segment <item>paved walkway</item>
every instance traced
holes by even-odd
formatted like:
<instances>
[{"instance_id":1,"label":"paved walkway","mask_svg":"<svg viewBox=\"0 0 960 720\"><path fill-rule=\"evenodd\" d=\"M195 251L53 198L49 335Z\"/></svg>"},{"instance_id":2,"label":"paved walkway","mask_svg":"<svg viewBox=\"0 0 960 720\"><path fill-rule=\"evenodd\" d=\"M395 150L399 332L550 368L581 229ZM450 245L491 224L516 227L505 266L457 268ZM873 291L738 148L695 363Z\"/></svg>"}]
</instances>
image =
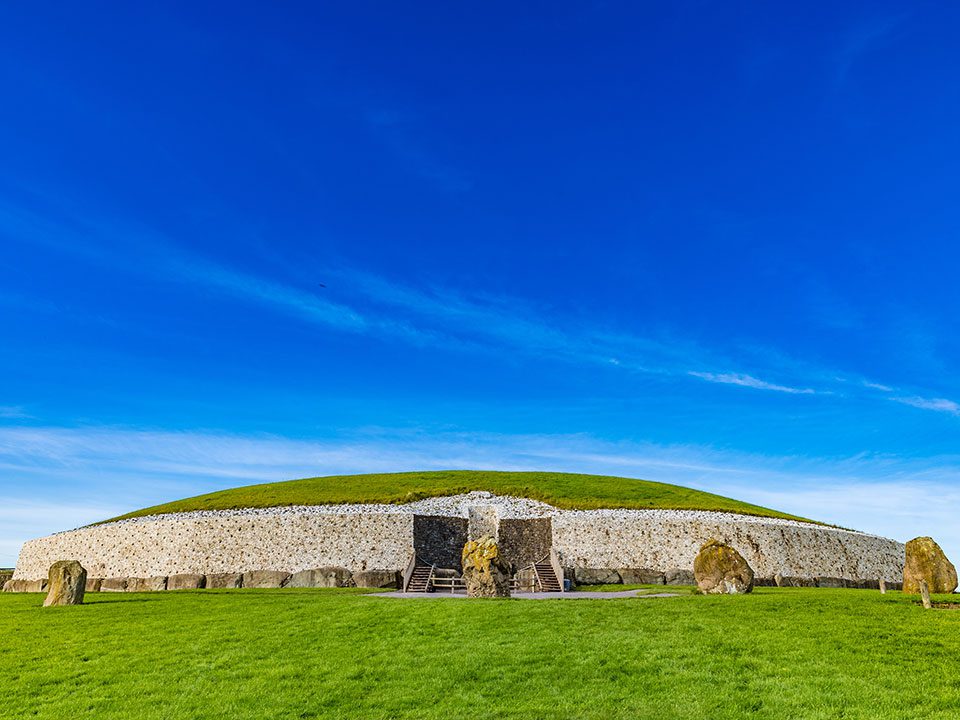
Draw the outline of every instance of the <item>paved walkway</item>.
<instances>
[{"instance_id":1,"label":"paved walkway","mask_svg":"<svg viewBox=\"0 0 960 720\"><path fill-rule=\"evenodd\" d=\"M560 593L552 592L515 593L512 597L516 599L531 600L563 600L586 599L594 600L599 599L619 599L636 597L643 598L658 598L675 597L679 594L666 592L654 593L639 589L622 591L599 591L593 592L573 591ZM433 599L468 599L465 593L436 592L430 593L407 593L396 591L388 593L378 593L371 595L375 597L428 600Z\"/></svg>"}]
</instances>

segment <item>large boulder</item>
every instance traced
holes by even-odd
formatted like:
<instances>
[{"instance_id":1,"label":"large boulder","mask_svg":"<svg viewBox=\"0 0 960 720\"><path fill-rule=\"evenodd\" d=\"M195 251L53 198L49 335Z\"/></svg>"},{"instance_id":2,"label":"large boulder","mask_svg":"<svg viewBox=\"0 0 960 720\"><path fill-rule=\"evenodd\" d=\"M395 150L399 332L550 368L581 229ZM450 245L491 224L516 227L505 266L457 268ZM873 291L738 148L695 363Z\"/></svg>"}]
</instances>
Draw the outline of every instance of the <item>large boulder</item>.
<instances>
[{"instance_id":1,"label":"large boulder","mask_svg":"<svg viewBox=\"0 0 960 720\"><path fill-rule=\"evenodd\" d=\"M167 577L163 576L155 576L146 578L128 578L125 592L138 592L136 593L163 591L167 589Z\"/></svg>"},{"instance_id":2,"label":"large boulder","mask_svg":"<svg viewBox=\"0 0 960 720\"><path fill-rule=\"evenodd\" d=\"M701 548L694 562L694 573L698 588L702 592L708 594L742 594L751 592L753 588L754 572L742 555L732 547L711 538Z\"/></svg>"},{"instance_id":3,"label":"large boulder","mask_svg":"<svg viewBox=\"0 0 960 720\"><path fill-rule=\"evenodd\" d=\"M324 588L349 587L354 584L352 571L342 567L328 566L319 568L298 571L291 576L287 584L288 587L320 587Z\"/></svg>"},{"instance_id":4,"label":"large boulder","mask_svg":"<svg viewBox=\"0 0 960 720\"><path fill-rule=\"evenodd\" d=\"M375 569L371 570L359 571L353 574L353 581L357 587L366 588L398 588L401 580L398 580L398 573L394 570L380 570Z\"/></svg>"},{"instance_id":5,"label":"large boulder","mask_svg":"<svg viewBox=\"0 0 960 720\"><path fill-rule=\"evenodd\" d=\"M937 543L931 537L918 537L906 543L905 552L905 562L903 578L903 593L918 594L920 590L920 581L925 579L931 593L951 593L957 588L958 580L956 568L947 558Z\"/></svg>"},{"instance_id":6,"label":"large boulder","mask_svg":"<svg viewBox=\"0 0 960 720\"><path fill-rule=\"evenodd\" d=\"M122 577L114 577L112 578L104 578L101 580L100 589L101 592L125 592L129 579Z\"/></svg>"},{"instance_id":7,"label":"large boulder","mask_svg":"<svg viewBox=\"0 0 960 720\"><path fill-rule=\"evenodd\" d=\"M488 535L466 543L461 556L464 581L466 585L468 597L510 597L510 571L509 566L502 557L496 541Z\"/></svg>"},{"instance_id":8,"label":"large boulder","mask_svg":"<svg viewBox=\"0 0 960 720\"><path fill-rule=\"evenodd\" d=\"M77 560L64 560L53 563L48 571L48 594L42 606L46 607L53 606L78 605L83 603L87 577L86 571Z\"/></svg>"},{"instance_id":9,"label":"large boulder","mask_svg":"<svg viewBox=\"0 0 960 720\"><path fill-rule=\"evenodd\" d=\"M10 579L3 585L3 592L29 592L34 593L43 592L46 588L47 584L47 580L36 580Z\"/></svg>"},{"instance_id":10,"label":"large boulder","mask_svg":"<svg viewBox=\"0 0 960 720\"><path fill-rule=\"evenodd\" d=\"M201 589L205 587L205 576L200 574L175 574L168 577L166 589L171 591L178 590L188 590Z\"/></svg>"},{"instance_id":11,"label":"large boulder","mask_svg":"<svg viewBox=\"0 0 960 720\"><path fill-rule=\"evenodd\" d=\"M691 570L687 570L676 568L666 570L665 577L665 584L675 586L692 585L696 585L696 580L694 574Z\"/></svg>"},{"instance_id":12,"label":"large boulder","mask_svg":"<svg viewBox=\"0 0 960 720\"><path fill-rule=\"evenodd\" d=\"M665 584L665 573L650 569L638 568L621 568L616 571L620 577L622 583L626 585L645 584L661 585Z\"/></svg>"},{"instance_id":13,"label":"large boulder","mask_svg":"<svg viewBox=\"0 0 960 720\"><path fill-rule=\"evenodd\" d=\"M584 568L578 567L574 569L574 580L576 585L596 585L621 584L621 576L616 570L605 568Z\"/></svg>"},{"instance_id":14,"label":"large boulder","mask_svg":"<svg viewBox=\"0 0 960 720\"><path fill-rule=\"evenodd\" d=\"M217 573L215 574L209 574L205 576L205 585L206 589L234 589L242 587L242 574L238 573Z\"/></svg>"},{"instance_id":15,"label":"large boulder","mask_svg":"<svg viewBox=\"0 0 960 720\"><path fill-rule=\"evenodd\" d=\"M244 573L242 583L244 588L280 588L286 586L291 577L290 573L281 571L263 570L249 571Z\"/></svg>"}]
</instances>

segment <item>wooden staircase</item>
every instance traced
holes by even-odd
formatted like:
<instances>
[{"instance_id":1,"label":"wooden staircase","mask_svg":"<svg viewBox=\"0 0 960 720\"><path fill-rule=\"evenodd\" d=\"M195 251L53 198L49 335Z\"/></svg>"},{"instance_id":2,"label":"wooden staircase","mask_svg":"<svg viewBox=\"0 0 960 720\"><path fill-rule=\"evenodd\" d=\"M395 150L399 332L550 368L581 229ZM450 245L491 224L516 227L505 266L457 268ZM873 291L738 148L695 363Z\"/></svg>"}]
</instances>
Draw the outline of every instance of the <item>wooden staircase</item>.
<instances>
[{"instance_id":1,"label":"wooden staircase","mask_svg":"<svg viewBox=\"0 0 960 720\"><path fill-rule=\"evenodd\" d=\"M550 561L549 556L538 562L534 563L534 567L540 592L563 592L562 582L558 577Z\"/></svg>"},{"instance_id":2,"label":"wooden staircase","mask_svg":"<svg viewBox=\"0 0 960 720\"><path fill-rule=\"evenodd\" d=\"M435 567L431 565L416 565L404 590L405 592L416 593L424 593L431 592Z\"/></svg>"}]
</instances>

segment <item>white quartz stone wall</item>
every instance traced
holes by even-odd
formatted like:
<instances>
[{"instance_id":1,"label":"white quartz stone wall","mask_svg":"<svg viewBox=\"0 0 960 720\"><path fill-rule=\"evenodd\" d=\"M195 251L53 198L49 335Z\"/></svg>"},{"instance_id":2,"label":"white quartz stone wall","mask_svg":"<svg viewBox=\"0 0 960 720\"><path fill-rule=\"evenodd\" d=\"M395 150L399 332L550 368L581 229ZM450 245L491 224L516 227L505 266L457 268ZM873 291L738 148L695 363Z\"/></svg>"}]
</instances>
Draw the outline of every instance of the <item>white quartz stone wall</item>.
<instances>
[{"instance_id":1,"label":"white quartz stone wall","mask_svg":"<svg viewBox=\"0 0 960 720\"><path fill-rule=\"evenodd\" d=\"M405 568L414 549L413 514L469 518L471 529L489 531L488 524L499 518L552 518L553 546L565 567L600 568L643 568L663 572L675 569L690 570L700 545L711 537L728 542L742 553L760 577L789 577L900 581L905 548L901 543L872 535L801 522L703 511L635 510L562 511L537 501L473 493L454 497L426 499L405 505L348 505L195 512L147 517L79 529L27 542L21 551L14 577L25 580L46 578L49 566L58 559L78 559L91 577L148 577L187 574L235 573L256 570L296 571L335 565L352 570Z\"/></svg>"},{"instance_id":2,"label":"white quartz stone wall","mask_svg":"<svg viewBox=\"0 0 960 720\"><path fill-rule=\"evenodd\" d=\"M710 537L729 543L743 555L759 577L771 578L776 575L810 578L833 577L851 580L876 580L882 578L891 583L902 579L904 544L881 537L812 524L707 512L601 510L597 511L561 511L552 516L554 547L564 567L605 568L647 568L655 570L690 569L701 545Z\"/></svg>"},{"instance_id":3,"label":"white quartz stone wall","mask_svg":"<svg viewBox=\"0 0 960 720\"><path fill-rule=\"evenodd\" d=\"M355 571L370 569L405 569L413 550L413 515L406 513L384 514L325 514L288 512L281 514L209 513L159 516L150 519L93 526L29 541L22 548L15 573L16 579L37 579L46 577L50 565L57 559L77 559L88 570L88 577L149 577L188 573L204 574L269 570L292 572L326 566L340 566Z\"/></svg>"}]
</instances>

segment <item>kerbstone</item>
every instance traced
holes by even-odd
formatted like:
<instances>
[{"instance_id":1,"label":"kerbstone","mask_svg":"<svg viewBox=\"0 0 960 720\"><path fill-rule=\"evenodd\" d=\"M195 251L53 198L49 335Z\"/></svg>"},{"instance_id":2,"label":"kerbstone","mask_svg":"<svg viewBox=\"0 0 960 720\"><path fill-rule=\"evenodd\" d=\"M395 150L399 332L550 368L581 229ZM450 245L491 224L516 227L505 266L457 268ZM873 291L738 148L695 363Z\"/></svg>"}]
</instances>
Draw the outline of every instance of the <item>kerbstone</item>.
<instances>
[{"instance_id":1,"label":"kerbstone","mask_svg":"<svg viewBox=\"0 0 960 720\"><path fill-rule=\"evenodd\" d=\"M208 589L234 589L242 587L242 573L218 573L216 574L209 574L205 576L206 580L205 587Z\"/></svg>"},{"instance_id":2,"label":"kerbstone","mask_svg":"<svg viewBox=\"0 0 960 720\"><path fill-rule=\"evenodd\" d=\"M265 570L259 570L255 571L250 571L243 574L243 588L280 588L285 586L291 577L290 573L281 571Z\"/></svg>"},{"instance_id":3,"label":"kerbstone","mask_svg":"<svg viewBox=\"0 0 960 720\"><path fill-rule=\"evenodd\" d=\"M205 587L205 576L200 574L176 574L167 577L167 590L173 591L180 590L190 590L201 589Z\"/></svg>"},{"instance_id":4,"label":"kerbstone","mask_svg":"<svg viewBox=\"0 0 960 720\"><path fill-rule=\"evenodd\" d=\"M163 591L167 589L167 577L158 576L157 577L141 578L128 578L125 592L152 592Z\"/></svg>"},{"instance_id":5,"label":"kerbstone","mask_svg":"<svg viewBox=\"0 0 960 720\"><path fill-rule=\"evenodd\" d=\"M665 573L650 569L634 568L621 568L616 571L620 577L622 583L626 585L641 584L648 584L661 585L665 584Z\"/></svg>"},{"instance_id":6,"label":"kerbstone","mask_svg":"<svg viewBox=\"0 0 960 720\"><path fill-rule=\"evenodd\" d=\"M358 572L353 574L353 580L357 587L372 588L395 588L399 587L398 571L392 570L367 570Z\"/></svg>"}]
</instances>

